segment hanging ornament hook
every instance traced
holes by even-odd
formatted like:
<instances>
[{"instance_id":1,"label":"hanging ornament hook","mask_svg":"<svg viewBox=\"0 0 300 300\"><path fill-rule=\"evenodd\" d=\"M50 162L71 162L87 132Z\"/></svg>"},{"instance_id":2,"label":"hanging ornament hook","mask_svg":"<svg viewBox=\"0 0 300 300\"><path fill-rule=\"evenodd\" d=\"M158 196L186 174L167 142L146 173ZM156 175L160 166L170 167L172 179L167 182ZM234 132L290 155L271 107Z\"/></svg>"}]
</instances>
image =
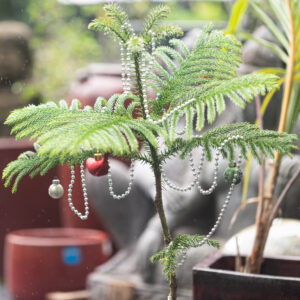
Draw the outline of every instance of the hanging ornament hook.
<instances>
[{"instance_id":1,"label":"hanging ornament hook","mask_svg":"<svg viewBox=\"0 0 300 300\"><path fill-rule=\"evenodd\" d=\"M98 151L94 154L94 159L97 161L99 161L103 159L103 155Z\"/></svg>"}]
</instances>

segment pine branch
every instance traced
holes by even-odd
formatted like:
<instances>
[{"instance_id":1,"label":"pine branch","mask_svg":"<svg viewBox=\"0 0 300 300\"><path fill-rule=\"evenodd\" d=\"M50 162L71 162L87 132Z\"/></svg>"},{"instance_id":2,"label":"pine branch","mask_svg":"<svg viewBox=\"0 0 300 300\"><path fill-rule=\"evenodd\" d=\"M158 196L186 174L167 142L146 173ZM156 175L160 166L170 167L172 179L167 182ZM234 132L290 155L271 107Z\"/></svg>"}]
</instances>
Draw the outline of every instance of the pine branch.
<instances>
[{"instance_id":1,"label":"pine branch","mask_svg":"<svg viewBox=\"0 0 300 300\"><path fill-rule=\"evenodd\" d=\"M172 142L170 147L169 147L164 151L162 151L159 155L159 159L162 163L168 159L172 158L172 157L181 152L182 152L186 145L186 141L184 139L178 138Z\"/></svg>"},{"instance_id":2,"label":"pine branch","mask_svg":"<svg viewBox=\"0 0 300 300\"><path fill-rule=\"evenodd\" d=\"M149 32L149 31L154 29L163 19L167 18L167 17L170 12L170 8L167 6L163 5L159 5L152 9L148 14L145 20L143 28L141 34L144 38Z\"/></svg>"},{"instance_id":3,"label":"pine branch","mask_svg":"<svg viewBox=\"0 0 300 300\"><path fill-rule=\"evenodd\" d=\"M265 157L273 157L275 149L281 153L290 153L290 151L296 147L291 144L298 139L296 135L294 135L267 130L260 130L258 126L247 123L235 123L237 124L226 125L209 130L200 137L194 137L189 141L185 143L182 152L181 157L185 157L193 148L201 146L205 151L207 160L212 160L212 151L218 147L220 147L223 142L230 137L239 135L243 138L239 139L234 139L227 142L222 152L223 156L232 158L235 151L240 151L246 160L249 152L260 162L261 160L259 152L262 152ZM182 145L183 143L176 142Z\"/></svg>"},{"instance_id":4,"label":"pine branch","mask_svg":"<svg viewBox=\"0 0 300 300\"><path fill-rule=\"evenodd\" d=\"M175 25L165 24L167 25L161 25L156 27L152 30L154 33L154 38L156 42L157 43L158 43L167 39L177 38L181 38L179 37L183 36L183 32L181 28ZM145 33L144 36L145 41L148 43L151 41L152 37L152 35L148 33Z\"/></svg>"},{"instance_id":5,"label":"pine branch","mask_svg":"<svg viewBox=\"0 0 300 300\"><path fill-rule=\"evenodd\" d=\"M129 39L132 33L129 30L127 26L124 25L129 22L128 15L122 10L118 4L113 3L111 4L104 5L105 17L96 19L91 22L88 27L89 29L102 32L111 36L124 43Z\"/></svg>"},{"instance_id":6,"label":"pine branch","mask_svg":"<svg viewBox=\"0 0 300 300\"><path fill-rule=\"evenodd\" d=\"M197 124L196 129L200 131L203 128L206 118L210 124L215 120L217 114L221 114L226 108L224 99L227 98L243 109L246 103L259 94L263 94L267 91L277 88L277 77L271 74L251 74L240 77L236 77L236 69L240 63L241 46L239 42L231 36L225 36L222 32L212 31L208 26L199 37L193 50L189 51L181 41L173 40L170 43L178 48L178 51L165 46L156 49L155 55L161 63L155 62L154 67L156 73L149 76L149 84L159 91L160 95L157 101L151 101L152 118L159 120L164 113L172 114L175 109L179 107L185 110L190 119L197 115ZM205 111L208 113L205 117Z\"/></svg>"},{"instance_id":7,"label":"pine branch","mask_svg":"<svg viewBox=\"0 0 300 300\"><path fill-rule=\"evenodd\" d=\"M167 280L170 280L173 275L176 274L176 268L179 266L177 261L179 256L183 253L192 248L200 247L198 246L203 241L205 237L200 235L190 235L184 234L178 236L174 238L171 244L166 248L160 251L156 254L151 257L151 261L154 263L160 261L164 267L163 270ZM204 240L207 245L217 248L220 248L220 243L210 239Z\"/></svg>"},{"instance_id":8,"label":"pine branch","mask_svg":"<svg viewBox=\"0 0 300 300\"><path fill-rule=\"evenodd\" d=\"M114 22L109 18L104 18L100 19L96 19L91 22L88 27L90 30L99 31L103 32L105 34L110 35L118 40L122 41L124 44L127 40L127 38L124 32L120 30Z\"/></svg>"},{"instance_id":9,"label":"pine branch","mask_svg":"<svg viewBox=\"0 0 300 300\"><path fill-rule=\"evenodd\" d=\"M11 185L14 179L14 183L12 187L12 191L14 194L17 190L18 185L21 180L25 175L30 174L32 178L38 173L43 175L58 164L59 162L57 158L51 159L48 157L40 157L35 153L31 151L26 151L28 152L23 153L19 156L17 160L10 162L3 171L2 177L5 181L4 187L7 187Z\"/></svg>"},{"instance_id":10,"label":"pine branch","mask_svg":"<svg viewBox=\"0 0 300 300\"><path fill-rule=\"evenodd\" d=\"M60 108L53 102L49 102L46 104L42 104L38 106L30 105L26 107L21 109L17 109L11 112L4 124L11 126L13 126L11 133L16 135L16 139L19 139L30 136L33 138L35 138L44 131L47 130L47 126L51 121L55 119L62 114L68 111L68 106L64 107L65 102L60 102ZM73 101L74 106L75 108L75 101Z\"/></svg>"},{"instance_id":11,"label":"pine branch","mask_svg":"<svg viewBox=\"0 0 300 300\"><path fill-rule=\"evenodd\" d=\"M37 152L29 151L24 152L20 154L16 160L12 161L7 165L3 171L2 175L2 179L5 180L4 186L8 187L12 185L12 193L15 193L21 180L24 176L28 175L32 178L39 174L42 176L46 174L49 170L55 167L59 164L64 164L69 163L70 165L74 165L79 164L84 161L89 157L93 156L94 151L87 151L79 153L74 156L70 156L66 155L62 161L57 157L50 157L46 155L39 155L40 145Z\"/></svg>"},{"instance_id":12,"label":"pine branch","mask_svg":"<svg viewBox=\"0 0 300 300\"><path fill-rule=\"evenodd\" d=\"M129 23L129 19L127 13L116 3L111 3L113 4L108 4L103 7L105 8L103 8L105 12L107 17L111 18L117 24L119 28L123 28L121 27L124 26L125 23Z\"/></svg>"},{"instance_id":13,"label":"pine branch","mask_svg":"<svg viewBox=\"0 0 300 300\"><path fill-rule=\"evenodd\" d=\"M12 132L19 138L29 137L36 139L41 146L40 151L40 155L58 156L60 161L65 161L65 157L77 155L83 151L90 151L96 149L104 153L108 152L114 155L121 155L128 154L132 152L138 152L138 141L136 135L137 134L147 140L153 147L157 147L157 143L156 136L161 135L168 141L168 137L165 131L161 127L150 122L140 119L133 119L131 115L123 115L123 110L118 110L118 105L123 105L126 97L115 94L99 112L99 101L95 105L95 109L89 107L82 110L78 109L81 103L73 100L71 108L74 110L69 110L65 107L59 107L54 103L36 106L31 105L22 109L15 110L7 119L6 124L13 126ZM112 107L116 107L115 111Z\"/></svg>"}]
</instances>

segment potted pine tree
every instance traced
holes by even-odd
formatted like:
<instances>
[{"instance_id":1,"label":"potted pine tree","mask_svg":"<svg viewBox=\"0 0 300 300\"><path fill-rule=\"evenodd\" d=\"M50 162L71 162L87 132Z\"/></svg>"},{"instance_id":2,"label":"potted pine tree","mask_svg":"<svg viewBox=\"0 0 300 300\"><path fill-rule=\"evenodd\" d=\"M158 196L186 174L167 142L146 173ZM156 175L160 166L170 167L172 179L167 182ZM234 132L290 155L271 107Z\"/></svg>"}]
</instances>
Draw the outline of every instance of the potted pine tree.
<instances>
[{"instance_id":1,"label":"potted pine tree","mask_svg":"<svg viewBox=\"0 0 300 300\"><path fill-rule=\"evenodd\" d=\"M277 87L277 76L260 73L237 77L236 69L240 62L241 44L233 37L214 30L209 26L204 29L191 51L178 39L183 33L177 26L160 24L169 14L169 8L165 6L157 6L147 15L142 31L138 34L134 32L129 22L127 14L116 4L105 5L106 17L94 20L90 25L90 29L104 32L118 42L121 50L122 75L124 92L113 96L107 100L100 97L93 107L87 106L80 108L80 103L75 99L69 108L64 100L57 103L51 102L37 106L32 105L12 112L6 121L18 139L28 137L37 141L36 151L24 153L17 160L10 162L2 174L8 187L12 183L14 192L20 180L27 174L32 177L40 173L44 174L58 164L69 164L71 169L68 196L69 205L76 215L84 220L88 217L88 199L84 175L84 163L87 159L88 169L96 175L108 174L109 188L112 196L117 199L125 198L130 192L131 184L123 194L117 196L113 191L110 176L109 157L120 156L131 159L131 173L134 169L134 161L139 160L151 165L155 179L156 194L154 202L160 220L165 243L165 248L151 258L154 263L160 261L164 267L164 272L169 283L169 300L176 300L176 270L180 258L185 255L188 249L206 244L216 247L220 244L210 238L220 223L234 187L241 179L240 163L250 150L257 159L260 150L268 155L276 150L282 153L290 152L295 136L279 132L260 130L258 126L245 123L231 124L209 130L201 135L194 135L194 119L196 119L196 132L202 131L206 120L211 124L226 108L226 101L231 101L243 108L253 97ZM184 234L175 237L171 236L164 210L162 195L162 168L165 160L177 154L183 157L188 156L195 147L204 154L196 170L192 155L190 159L195 178L188 188L175 188L181 193L195 186L205 195L212 193L217 184L216 175L210 188L205 190L198 184L199 174L204 160L215 161L215 170L217 175L219 158L223 157L229 161L225 176L228 183L228 194L214 226L206 236ZM85 207L84 213L77 210L72 203L72 188L75 180L74 167L77 163L81 165L81 175ZM56 180L49 191L52 196L59 197L63 193L59 184ZM183 117L185 121L184 135L178 131L178 124ZM149 99L149 87L155 91L156 99ZM160 41L168 39L168 46L159 46ZM125 99L131 99L130 105L124 106ZM143 151L138 147L141 142ZM137 117L133 119L133 111ZM169 186L174 188L170 181Z\"/></svg>"}]
</instances>

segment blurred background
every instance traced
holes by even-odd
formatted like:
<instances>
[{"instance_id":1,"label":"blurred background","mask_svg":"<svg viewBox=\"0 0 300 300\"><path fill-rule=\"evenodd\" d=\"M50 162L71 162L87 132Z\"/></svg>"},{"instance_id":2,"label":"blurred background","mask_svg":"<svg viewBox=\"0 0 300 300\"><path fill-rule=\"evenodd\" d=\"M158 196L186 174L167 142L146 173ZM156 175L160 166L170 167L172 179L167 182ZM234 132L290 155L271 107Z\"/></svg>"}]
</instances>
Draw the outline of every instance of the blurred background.
<instances>
[{"instance_id":1,"label":"blurred background","mask_svg":"<svg viewBox=\"0 0 300 300\"><path fill-rule=\"evenodd\" d=\"M33 0L1 0L0 5L0 21L11 20L22 22L28 26L32 32L32 37L29 42L33 57L32 73L25 80L19 80L12 83L11 88L13 93L20 95L20 99L24 104L35 99L42 101L46 99L60 99L66 95L71 81L75 79L77 70L94 62L119 62L119 50L111 40L88 30L87 25L94 18L103 14L101 1L66 1L45 0L41 1ZM178 23L185 31L200 25L206 21L214 21L219 28L226 22L228 15L228 5L223 1L170 1L171 13L168 21ZM129 13L131 19L135 20L134 25L138 29L146 12L153 6L157 4L149 1L123 1L122 5ZM94 3L99 2L101 4L87 5L85 3Z\"/></svg>"}]
</instances>

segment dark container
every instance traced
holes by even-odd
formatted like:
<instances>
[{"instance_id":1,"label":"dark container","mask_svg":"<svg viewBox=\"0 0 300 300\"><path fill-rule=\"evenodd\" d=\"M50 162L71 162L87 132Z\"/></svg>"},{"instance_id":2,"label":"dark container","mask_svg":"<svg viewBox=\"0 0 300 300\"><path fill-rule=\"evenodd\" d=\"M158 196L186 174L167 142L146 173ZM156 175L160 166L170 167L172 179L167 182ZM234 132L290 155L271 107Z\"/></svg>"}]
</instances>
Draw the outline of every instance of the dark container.
<instances>
[{"instance_id":1,"label":"dark container","mask_svg":"<svg viewBox=\"0 0 300 300\"><path fill-rule=\"evenodd\" d=\"M205 260L193 269L193 300L300 300L300 261L298 257L266 257L263 263L261 274L247 274L234 271L235 261L235 256L223 256L218 254Z\"/></svg>"},{"instance_id":2,"label":"dark container","mask_svg":"<svg viewBox=\"0 0 300 300\"><path fill-rule=\"evenodd\" d=\"M5 283L9 293L13 299L24 300L38 300L45 299L45 295L50 292L59 291L71 291L84 289L87 275L94 270L94 268L108 260L112 252L111 243L107 234L101 231L88 229L56 228L50 228L46 229L32 229L16 231L7 235L5 251Z\"/></svg>"}]
</instances>

